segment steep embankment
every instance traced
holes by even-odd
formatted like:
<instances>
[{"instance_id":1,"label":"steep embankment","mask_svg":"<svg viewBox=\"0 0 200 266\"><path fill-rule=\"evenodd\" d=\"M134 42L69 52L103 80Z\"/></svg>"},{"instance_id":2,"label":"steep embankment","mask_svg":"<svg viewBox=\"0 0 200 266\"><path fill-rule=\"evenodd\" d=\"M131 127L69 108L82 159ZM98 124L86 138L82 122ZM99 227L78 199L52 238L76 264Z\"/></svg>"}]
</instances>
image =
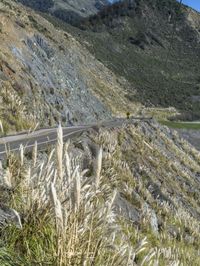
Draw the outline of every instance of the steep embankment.
<instances>
[{"instance_id":1,"label":"steep embankment","mask_svg":"<svg viewBox=\"0 0 200 266\"><path fill-rule=\"evenodd\" d=\"M0 63L1 109L0 118L3 122L5 128L22 129L25 125L29 126L38 122L41 125L54 125L60 120L66 125L69 121L76 122L89 122L109 118L114 113L126 110L128 102L124 96L128 85L124 80L120 80L109 70L99 62L69 34L60 30L56 30L53 25L30 10L26 10L20 5L8 0L3 0L0 5Z\"/></svg>"},{"instance_id":2,"label":"steep embankment","mask_svg":"<svg viewBox=\"0 0 200 266\"><path fill-rule=\"evenodd\" d=\"M112 265L117 266L132 265L199 265L200 229L200 154L174 132L153 122L144 122L123 128L103 129L98 132L92 132L83 135L70 143L65 144L64 153L60 130L56 150L49 153L37 154L36 146L31 157L30 152L26 158L21 151L20 156L8 156L8 163L4 165L5 169L0 169L0 229L1 235L0 262L4 265L12 266L19 265L36 265L46 263L53 265ZM6 224L15 224L15 226L6 226Z\"/></svg>"}]
</instances>

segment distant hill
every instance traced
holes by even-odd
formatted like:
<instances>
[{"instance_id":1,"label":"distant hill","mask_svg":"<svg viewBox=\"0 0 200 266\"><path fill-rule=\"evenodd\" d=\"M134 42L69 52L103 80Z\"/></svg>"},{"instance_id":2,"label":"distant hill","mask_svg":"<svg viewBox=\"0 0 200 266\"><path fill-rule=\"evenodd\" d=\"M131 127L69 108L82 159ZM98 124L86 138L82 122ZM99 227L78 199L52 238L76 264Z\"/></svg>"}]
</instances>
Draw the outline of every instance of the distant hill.
<instances>
[{"instance_id":1,"label":"distant hill","mask_svg":"<svg viewBox=\"0 0 200 266\"><path fill-rule=\"evenodd\" d=\"M86 17L90 15L93 15L107 5L111 5L112 1L106 0L18 0L19 2L38 11L44 12L48 12L55 16L56 17L63 20L68 23L75 25L82 19L80 18Z\"/></svg>"},{"instance_id":2,"label":"distant hill","mask_svg":"<svg viewBox=\"0 0 200 266\"><path fill-rule=\"evenodd\" d=\"M187 113L186 118L197 117L200 112L200 76L199 72L200 66L200 14L192 9L181 6L176 0L136 0L134 1L123 1L107 7L100 11L98 14L85 19L81 22L79 26L81 30L77 31L72 30L71 32L76 32L80 39L85 38L89 44L88 48L94 53L96 57L116 73L125 77L132 85L134 89L134 94L130 91L128 97L134 99L135 97L147 106L160 106L164 107L173 106ZM137 92L135 96L135 88Z\"/></svg>"}]
</instances>

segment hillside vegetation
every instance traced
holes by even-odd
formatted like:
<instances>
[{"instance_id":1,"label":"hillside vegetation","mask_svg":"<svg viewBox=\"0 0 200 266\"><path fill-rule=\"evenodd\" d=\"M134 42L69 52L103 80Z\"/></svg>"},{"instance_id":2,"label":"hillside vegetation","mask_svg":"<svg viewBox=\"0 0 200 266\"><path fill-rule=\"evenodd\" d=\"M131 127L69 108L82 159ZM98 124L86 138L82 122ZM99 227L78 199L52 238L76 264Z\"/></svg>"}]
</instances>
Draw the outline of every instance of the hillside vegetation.
<instances>
[{"instance_id":1,"label":"hillside vegetation","mask_svg":"<svg viewBox=\"0 0 200 266\"><path fill-rule=\"evenodd\" d=\"M39 146L36 141L32 151L21 145L16 153L9 152L9 145L5 146L6 156L0 158L0 266L103 266L178 266L200 266L200 153L176 132L145 116L162 117L163 121L170 114L187 115L198 118L199 112L199 45L199 14L186 8L171 0L160 1L156 0L124 1L108 7L95 16L82 18L75 27L51 16L54 6L44 13L38 13L13 0L0 0L0 135L4 135L11 131L32 130L38 127L52 127L58 125L56 145ZM94 124L93 128L65 142L61 126L77 124ZM111 127L117 117L127 115L123 125L119 127ZM140 113L145 119L134 119L129 116ZM94 1L85 0L81 3L93 5ZM157 105L157 108L144 108L141 103L148 106ZM70 1L60 1L53 2L61 5ZM161 108L170 105L176 108ZM42 3L38 0L30 3ZM180 114L177 109L183 110ZM3 144L5 139L0 139Z\"/></svg>"},{"instance_id":2,"label":"hillside vegetation","mask_svg":"<svg viewBox=\"0 0 200 266\"><path fill-rule=\"evenodd\" d=\"M80 26L84 31L79 31L80 37L85 36L86 40L91 43L90 49L96 56L100 60L112 69L114 72L122 75L128 79L137 91L137 98L145 105L153 105L166 107L173 106L180 110L198 115L200 110L199 92L199 83L200 51L199 40L200 42L199 30L200 14L183 7L174 0L162 1L151 0L153 1L141 0L139 1L125 1L103 10L98 15L94 16L83 22ZM134 99L136 97L130 91L128 97ZM196 20L198 16L198 28L194 27Z\"/></svg>"},{"instance_id":3,"label":"hillside vegetation","mask_svg":"<svg viewBox=\"0 0 200 266\"><path fill-rule=\"evenodd\" d=\"M61 127L58 131L58 142L56 147L49 150L48 154L37 152L37 145L34 149L32 154L23 149L19 156L8 154L7 163L1 171L1 206L0 211L4 213L4 220L1 216L1 240L0 257L1 265L69 265L114 265L199 265L199 248L200 244L199 225L200 214L199 193L200 154L186 142L180 139L176 133L155 123L142 122L122 129L102 130L98 133L92 132L82 135L79 139L63 144Z\"/></svg>"},{"instance_id":4,"label":"hillside vegetation","mask_svg":"<svg viewBox=\"0 0 200 266\"><path fill-rule=\"evenodd\" d=\"M52 17L44 16L56 25L63 28L68 31L82 42L84 41L85 45L95 56L100 61L118 75L125 77L131 84L131 88L127 94L128 99L133 101L137 100L146 106L167 107L172 106L181 111L184 116L180 119L198 119L200 110L199 91L199 86L200 48L199 44L200 38L199 32L200 26L200 17L199 13L187 7L181 5L175 0L135 0L127 1L125 0L106 7L97 14L78 21L76 27L71 26L56 20Z\"/></svg>"}]
</instances>

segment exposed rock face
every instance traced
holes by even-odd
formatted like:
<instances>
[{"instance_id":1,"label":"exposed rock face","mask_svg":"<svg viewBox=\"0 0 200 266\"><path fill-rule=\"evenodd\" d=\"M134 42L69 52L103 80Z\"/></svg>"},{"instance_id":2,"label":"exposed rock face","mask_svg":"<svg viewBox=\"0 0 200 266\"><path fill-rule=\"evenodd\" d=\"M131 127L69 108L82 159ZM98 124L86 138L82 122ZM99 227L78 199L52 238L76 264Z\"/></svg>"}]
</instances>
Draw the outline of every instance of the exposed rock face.
<instances>
[{"instance_id":1,"label":"exposed rock face","mask_svg":"<svg viewBox=\"0 0 200 266\"><path fill-rule=\"evenodd\" d=\"M57 118L62 120L63 123L66 123L68 112L71 115L74 122L81 121L89 122L94 121L100 118L103 120L111 116L105 106L92 94L88 87L83 75L82 76L79 62L79 58L74 58L74 54L72 50L65 51L65 47L60 53L53 47L49 44L47 39L46 39L41 35L35 34L29 37L25 41L25 52L15 47L11 49L16 58L21 61L25 68L29 70L29 74L34 78L35 84L38 90L39 97L44 98L46 105L46 113L53 111L54 118L59 115ZM41 105L40 112L44 112ZM36 109L35 116L38 112L38 109Z\"/></svg>"},{"instance_id":2,"label":"exposed rock face","mask_svg":"<svg viewBox=\"0 0 200 266\"><path fill-rule=\"evenodd\" d=\"M120 216L131 221L132 223L139 224L140 221L141 223L141 215L140 211L136 209L134 205L133 205L125 199L119 195L116 197L115 206L115 210L118 214Z\"/></svg>"},{"instance_id":3,"label":"exposed rock face","mask_svg":"<svg viewBox=\"0 0 200 266\"><path fill-rule=\"evenodd\" d=\"M0 9L0 15L1 27L0 36L1 40L0 47L0 81L2 102L6 103L5 99L11 104L3 106L6 111L9 107L14 115L19 113L19 117L26 117L28 121L39 121L40 125L53 125L60 121L64 124L73 123L77 122L82 123L93 122L97 120L103 120L111 118L113 111L127 108L127 102L125 98L126 89L123 87L128 86L125 81L121 80L99 62L69 34L56 29L47 21L29 10L28 15L22 7L15 3L8 0L4 0L1 4ZM9 124L9 119L4 118ZM19 106L17 109L17 102Z\"/></svg>"},{"instance_id":4,"label":"exposed rock face","mask_svg":"<svg viewBox=\"0 0 200 266\"><path fill-rule=\"evenodd\" d=\"M18 228L22 228L22 225L20 216L16 210L15 212L15 210L2 205L0 205L0 227L5 225L6 224L11 224L9 223L15 224Z\"/></svg>"},{"instance_id":5,"label":"exposed rock face","mask_svg":"<svg viewBox=\"0 0 200 266\"><path fill-rule=\"evenodd\" d=\"M143 213L144 217L148 217L149 221L150 221L150 225L152 229L153 232L157 234L159 229L158 228L158 221L157 216L154 210L150 208L150 206L145 202L143 206Z\"/></svg>"}]
</instances>

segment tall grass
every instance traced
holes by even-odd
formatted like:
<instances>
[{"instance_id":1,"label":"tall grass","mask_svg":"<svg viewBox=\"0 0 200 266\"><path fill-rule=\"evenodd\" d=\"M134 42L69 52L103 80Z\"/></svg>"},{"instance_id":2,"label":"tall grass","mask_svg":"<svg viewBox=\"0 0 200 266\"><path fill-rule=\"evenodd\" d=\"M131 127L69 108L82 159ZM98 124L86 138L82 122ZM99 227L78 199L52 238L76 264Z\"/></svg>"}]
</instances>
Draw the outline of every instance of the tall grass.
<instances>
[{"instance_id":1,"label":"tall grass","mask_svg":"<svg viewBox=\"0 0 200 266\"><path fill-rule=\"evenodd\" d=\"M21 149L19 155L8 154L7 167L3 171L4 183L7 189L0 194L0 199L12 210L13 218L7 221L7 227L0 227L0 265L50 265L54 266L81 265L129 265L145 266L150 265L199 265L199 218L195 215L199 213L199 181L195 177L195 173L199 173L199 153L177 137L175 143L169 137L169 132L158 129L149 130L150 134L155 133L157 137L152 140L147 137L141 127L131 127L109 131L103 130L96 134L92 134L82 142L63 142L62 128L58 127L58 143L47 153L39 153L35 143L31 159L24 154L25 148ZM155 199L155 187L158 194ZM160 142L165 144L161 149ZM159 181L161 185L155 186Z\"/></svg>"},{"instance_id":2,"label":"tall grass","mask_svg":"<svg viewBox=\"0 0 200 266\"><path fill-rule=\"evenodd\" d=\"M117 216L113 209L114 203L118 192L114 189L113 193L101 177L103 152L102 148L99 149L93 163L94 167L94 175L87 175L88 171L79 165L72 163L74 155L69 152L69 142L66 143L64 148L62 129L59 125L58 132L58 141L55 149L52 150L47 158L44 156L43 160L38 160L37 144L35 144L32 161L26 161L24 155L24 150L21 146L19 160L14 156L10 158L8 167L10 175L10 184L16 184L14 191L9 201L10 206L18 210L22 218L21 229L11 225L5 229L1 231L1 241L4 248L0 250L0 257L1 265L57 265L61 266L68 265L133 265L136 255L146 249L146 241L138 242L135 247L131 244L129 235L124 233L118 220ZM143 264L154 256L147 252Z\"/></svg>"}]
</instances>

